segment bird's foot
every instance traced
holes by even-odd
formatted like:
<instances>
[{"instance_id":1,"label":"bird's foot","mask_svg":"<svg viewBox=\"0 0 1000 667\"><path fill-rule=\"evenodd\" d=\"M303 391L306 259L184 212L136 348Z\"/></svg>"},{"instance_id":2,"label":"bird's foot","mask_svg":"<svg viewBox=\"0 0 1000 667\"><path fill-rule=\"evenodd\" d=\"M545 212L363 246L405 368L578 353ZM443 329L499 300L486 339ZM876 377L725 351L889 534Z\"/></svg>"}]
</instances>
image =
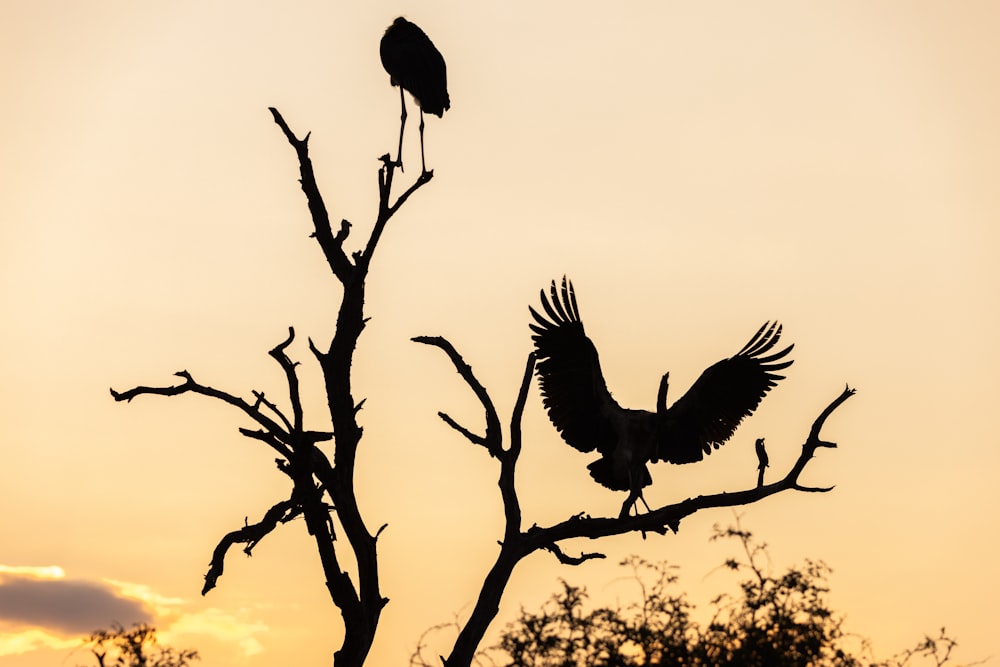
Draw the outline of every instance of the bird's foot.
<instances>
[{"instance_id":1,"label":"bird's foot","mask_svg":"<svg viewBox=\"0 0 1000 667\"><path fill-rule=\"evenodd\" d=\"M635 511L635 517L640 515L638 503L641 502L646 509L647 514L652 511L641 493L635 494L631 493L623 504L619 516L620 520L631 516L633 508Z\"/></svg>"},{"instance_id":2,"label":"bird's foot","mask_svg":"<svg viewBox=\"0 0 1000 667\"><path fill-rule=\"evenodd\" d=\"M632 510L635 509L635 515L638 516L638 511L637 500L630 497L622 505L619 515L619 519L625 519L632 516Z\"/></svg>"}]
</instances>

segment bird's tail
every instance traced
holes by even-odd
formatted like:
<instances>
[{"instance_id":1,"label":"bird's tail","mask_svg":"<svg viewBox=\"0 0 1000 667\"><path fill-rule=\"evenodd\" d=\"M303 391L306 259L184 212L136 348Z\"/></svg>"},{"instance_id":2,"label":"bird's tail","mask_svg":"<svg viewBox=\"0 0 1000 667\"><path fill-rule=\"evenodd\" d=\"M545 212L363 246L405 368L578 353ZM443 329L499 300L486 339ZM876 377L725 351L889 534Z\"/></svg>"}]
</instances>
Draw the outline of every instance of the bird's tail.
<instances>
[{"instance_id":1,"label":"bird's tail","mask_svg":"<svg viewBox=\"0 0 1000 667\"><path fill-rule=\"evenodd\" d=\"M630 491L630 482L627 471L616 469L611 459L603 457L589 464L588 468L592 477L595 481L609 489L623 491ZM644 464L638 472L641 479L639 489L650 485L652 480L648 469Z\"/></svg>"}]
</instances>

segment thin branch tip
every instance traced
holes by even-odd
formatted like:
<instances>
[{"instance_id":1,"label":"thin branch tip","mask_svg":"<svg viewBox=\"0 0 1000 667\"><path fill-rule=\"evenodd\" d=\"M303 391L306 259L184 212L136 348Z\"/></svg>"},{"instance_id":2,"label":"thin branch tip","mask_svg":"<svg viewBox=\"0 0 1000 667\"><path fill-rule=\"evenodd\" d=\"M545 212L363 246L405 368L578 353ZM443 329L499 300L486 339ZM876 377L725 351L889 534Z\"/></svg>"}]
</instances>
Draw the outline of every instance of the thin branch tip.
<instances>
[{"instance_id":1,"label":"thin branch tip","mask_svg":"<svg viewBox=\"0 0 1000 667\"><path fill-rule=\"evenodd\" d=\"M461 425L449 415L443 411L439 411L438 416L453 429L462 435L471 442L476 445L487 446L487 439L483 436L477 435Z\"/></svg>"},{"instance_id":2,"label":"thin branch tip","mask_svg":"<svg viewBox=\"0 0 1000 667\"><path fill-rule=\"evenodd\" d=\"M836 487L834 485L827 487L812 487L795 484L792 488L799 491L803 492L814 493L824 493L832 491Z\"/></svg>"},{"instance_id":3,"label":"thin branch tip","mask_svg":"<svg viewBox=\"0 0 1000 667\"><path fill-rule=\"evenodd\" d=\"M286 339L274 347L269 353L273 356L284 351L294 340L295 334L294 327L290 326L288 328L288 335Z\"/></svg>"},{"instance_id":4,"label":"thin branch tip","mask_svg":"<svg viewBox=\"0 0 1000 667\"><path fill-rule=\"evenodd\" d=\"M605 559L606 555L599 552L583 552L578 556L571 556L567 554L554 542L543 546L543 548L547 550L555 556L560 563L567 565L576 566L580 565L589 560L596 559Z\"/></svg>"}]
</instances>

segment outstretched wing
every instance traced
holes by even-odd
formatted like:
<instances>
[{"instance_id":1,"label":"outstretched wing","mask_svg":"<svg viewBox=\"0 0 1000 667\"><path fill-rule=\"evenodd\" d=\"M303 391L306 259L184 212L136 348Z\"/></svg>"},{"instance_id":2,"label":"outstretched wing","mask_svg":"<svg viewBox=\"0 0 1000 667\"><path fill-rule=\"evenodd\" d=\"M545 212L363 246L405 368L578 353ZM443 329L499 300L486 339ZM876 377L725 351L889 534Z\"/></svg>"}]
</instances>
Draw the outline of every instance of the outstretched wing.
<instances>
[{"instance_id":1,"label":"outstretched wing","mask_svg":"<svg viewBox=\"0 0 1000 667\"><path fill-rule=\"evenodd\" d=\"M600 367L596 348L584 332L572 284L564 276L560 290L554 280L550 287L551 302L541 290L541 304L544 316L529 306L529 310L537 323L529 324L538 358L537 366L544 405L553 424L568 444L581 451L587 452L596 449L604 454L615 447L615 439L611 415L621 409L614 401L606 386Z\"/></svg>"},{"instance_id":2,"label":"outstretched wing","mask_svg":"<svg viewBox=\"0 0 1000 667\"><path fill-rule=\"evenodd\" d=\"M721 361L706 369L692 386L666 413L664 430L659 440L658 458L674 463L685 463L698 461L730 438L744 418L750 416L770 389L785 377L776 373L794 363L784 359L794 346L789 346L777 352L771 353L779 340L782 329L781 324L768 322L763 325L749 342L733 357Z\"/></svg>"}]
</instances>

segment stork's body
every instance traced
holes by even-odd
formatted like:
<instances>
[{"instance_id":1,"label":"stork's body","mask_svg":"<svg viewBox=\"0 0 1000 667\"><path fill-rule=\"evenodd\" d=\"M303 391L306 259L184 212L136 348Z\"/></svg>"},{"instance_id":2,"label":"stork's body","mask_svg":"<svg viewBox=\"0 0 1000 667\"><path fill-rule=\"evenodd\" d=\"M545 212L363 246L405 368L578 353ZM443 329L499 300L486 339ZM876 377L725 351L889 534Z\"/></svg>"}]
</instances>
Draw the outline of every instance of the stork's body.
<instances>
[{"instance_id":1,"label":"stork's body","mask_svg":"<svg viewBox=\"0 0 1000 667\"><path fill-rule=\"evenodd\" d=\"M607 442L633 443L632 447L621 447L605 448L609 452L588 465L591 476L599 483L610 489L629 491L635 482L640 488L650 485L652 480L645 463L655 457L655 448L651 446L655 441L650 430L651 424L646 411L623 408L607 416L611 431L606 439Z\"/></svg>"},{"instance_id":2,"label":"stork's body","mask_svg":"<svg viewBox=\"0 0 1000 667\"><path fill-rule=\"evenodd\" d=\"M542 290L541 303L545 316L529 308L536 322L531 327L537 354L543 401L552 422L567 443L582 452L597 451L602 455L588 466L593 478L607 488L630 492L621 512L625 516L652 480L646 464L662 460L677 464L696 462L729 440L740 423L755 410L765 395L783 376L775 374L793 363L783 360L793 346L771 353L780 338L781 325L766 323L738 353L707 368L689 390L668 409L667 404L668 373L662 377L655 412L622 408L612 397L605 384L595 346L584 332L572 284L565 277L559 290L553 280L550 300Z\"/></svg>"},{"instance_id":3,"label":"stork's body","mask_svg":"<svg viewBox=\"0 0 1000 667\"><path fill-rule=\"evenodd\" d=\"M401 152L405 125L407 116L404 90L411 92L420 110L420 137L422 169L426 173L423 138L424 123L423 112L441 117L450 107L450 100L447 89L446 65L443 57L425 33L415 24L399 16L385 31L380 44L380 58L393 86L399 86L401 98L401 125L397 163L402 166Z\"/></svg>"}]
</instances>

